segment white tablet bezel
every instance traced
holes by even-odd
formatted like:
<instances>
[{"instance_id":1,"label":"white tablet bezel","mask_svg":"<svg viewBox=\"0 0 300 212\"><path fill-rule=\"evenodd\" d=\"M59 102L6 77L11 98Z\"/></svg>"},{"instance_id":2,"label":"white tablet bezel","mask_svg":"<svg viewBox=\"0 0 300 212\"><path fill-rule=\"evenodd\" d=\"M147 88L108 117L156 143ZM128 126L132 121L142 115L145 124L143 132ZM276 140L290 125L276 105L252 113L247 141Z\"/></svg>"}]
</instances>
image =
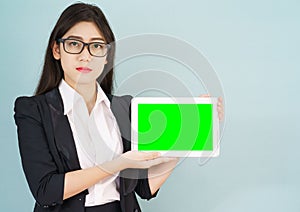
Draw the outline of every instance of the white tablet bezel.
<instances>
[{"instance_id":1,"label":"white tablet bezel","mask_svg":"<svg viewBox=\"0 0 300 212\"><path fill-rule=\"evenodd\" d=\"M139 150L143 152L160 152L162 156L171 157L215 157L219 156L219 121L217 111L217 98L213 97L136 97L131 100L131 146L132 150L138 150L138 137L137 129L138 123L138 112L137 114L139 104L213 104L213 151L176 151L172 150L168 151L160 151L150 150L152 151Z\"/></svg>"}]
</instances>

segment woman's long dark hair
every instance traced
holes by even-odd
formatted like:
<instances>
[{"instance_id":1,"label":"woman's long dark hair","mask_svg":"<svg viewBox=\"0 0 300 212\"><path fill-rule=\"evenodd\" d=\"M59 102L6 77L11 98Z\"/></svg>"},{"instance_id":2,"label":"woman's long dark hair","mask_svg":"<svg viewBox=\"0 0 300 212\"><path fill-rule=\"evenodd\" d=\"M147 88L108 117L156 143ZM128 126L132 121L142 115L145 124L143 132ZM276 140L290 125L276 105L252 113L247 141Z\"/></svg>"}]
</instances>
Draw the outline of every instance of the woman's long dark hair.
<instances>
[{"instance_id":1,"label":"woman's long dark hair","mask_svg":"<svg viewBox=\"0 0 300 212\"><path fill-rule=\"evenodd\" d=\"M77 3L70 6L64 10L56 24L50 36L46 52L44 64L42 73L37 87L35 91L35 95L43 94L59 85L59 83L63 77L63 71L60 60L57 60L53 57L52 48L55 42L60 38L72 27L79 22L83 21L92 22L96 24L100 31L101 31L106 42L112 45L107 56L107 63L104 67L103 71L101 75L97 80L105 93L110 94L112 90L113 70L115 50L115 38L113 33L104 15L100 9L96 6L88 4L82 3Z\"/></svg>"}]
</instances>

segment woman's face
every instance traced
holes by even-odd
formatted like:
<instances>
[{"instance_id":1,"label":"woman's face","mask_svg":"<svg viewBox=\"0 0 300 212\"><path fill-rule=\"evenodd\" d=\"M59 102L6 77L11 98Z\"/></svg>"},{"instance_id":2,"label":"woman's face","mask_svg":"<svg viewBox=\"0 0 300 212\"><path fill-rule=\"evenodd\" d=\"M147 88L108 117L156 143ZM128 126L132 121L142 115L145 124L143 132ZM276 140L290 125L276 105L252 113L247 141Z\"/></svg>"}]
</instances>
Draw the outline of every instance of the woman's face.
<instances>
[{"instance_id":1,"label":"woman's face","mask_svg":"<svg viewBox=\"0 0 300 212\"><path fill-rule=\"evenodd\" d=\"M79 22L71 28L67 32L61 39L75 39L75 42L69 40L65 41L64 45L61 41L59 44L55 43L53 47L53 55L56 60L60 60L62 68L64 72L64 78L67 83L75 89L78 85L86 85L95 84L96 80L102 72L105 64L107 63L106 56L102 57L98 57L92 56L88 50L88 46L85 46L82 52L78 54L72 54L68 53L64 50L64 46L71 49L78 48L75 46L83 45L76 41L82 41L86 43L95 42L106 43L103 36L97 26L92 22ZM98 44L96 44L90 48L98 48Z\"/></svg>"}]
</instances>

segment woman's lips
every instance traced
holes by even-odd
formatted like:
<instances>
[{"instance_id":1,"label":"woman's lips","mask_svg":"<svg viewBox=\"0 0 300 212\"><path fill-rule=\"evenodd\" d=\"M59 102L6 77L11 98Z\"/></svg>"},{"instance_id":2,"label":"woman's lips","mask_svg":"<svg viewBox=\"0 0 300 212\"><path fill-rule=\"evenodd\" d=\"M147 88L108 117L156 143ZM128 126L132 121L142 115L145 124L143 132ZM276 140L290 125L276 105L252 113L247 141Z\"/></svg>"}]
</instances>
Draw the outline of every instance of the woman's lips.
<instances>
[{"instance_id":1,"label":"woman's lips","mask_svg":"<svg viewBox=\"0 0 300 212\"><path fill-rule=\"evenodd\" d=\"M87 67L77 67L76 70L82 73L88 73L92 71L93 70Z\"/></svg>"}]
</instances>

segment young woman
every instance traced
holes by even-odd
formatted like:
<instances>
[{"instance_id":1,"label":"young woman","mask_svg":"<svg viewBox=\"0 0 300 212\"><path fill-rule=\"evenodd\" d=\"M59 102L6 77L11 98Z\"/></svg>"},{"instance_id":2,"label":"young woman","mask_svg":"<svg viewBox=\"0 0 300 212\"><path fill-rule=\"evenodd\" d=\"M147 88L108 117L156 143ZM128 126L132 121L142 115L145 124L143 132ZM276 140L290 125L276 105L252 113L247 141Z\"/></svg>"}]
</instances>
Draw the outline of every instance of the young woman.
<instances>
[{"instance_id":1,"label":"young woman","mask_svg":"<svg viewBox=\"0 0 300 212\"><path fill-rule=\"evenodd\" d=\"M148 200L156 196L158 190L168 177L177 163L177 159L161 158L158 153L145 153L130 151L130 139L122 133L127 131L121 122L129 122L129 110L131 96L117 97L111 95L113 74L113 68L115 48L114 44L115 38L104 15L98 7L82 3L78 3L70 6L62 13L51 34L47 48L43 70L35 95L31 97L19 97L15 103L15 119L18 130L19 145L23 168L31 191L36 201L34 211L41 212L51 211L62 212L107 212L126 212L141 211L136 198L135 192L141 197ZM220 115L222 115L222 105L220 101Z\"/></svg>"}]
</instances>

